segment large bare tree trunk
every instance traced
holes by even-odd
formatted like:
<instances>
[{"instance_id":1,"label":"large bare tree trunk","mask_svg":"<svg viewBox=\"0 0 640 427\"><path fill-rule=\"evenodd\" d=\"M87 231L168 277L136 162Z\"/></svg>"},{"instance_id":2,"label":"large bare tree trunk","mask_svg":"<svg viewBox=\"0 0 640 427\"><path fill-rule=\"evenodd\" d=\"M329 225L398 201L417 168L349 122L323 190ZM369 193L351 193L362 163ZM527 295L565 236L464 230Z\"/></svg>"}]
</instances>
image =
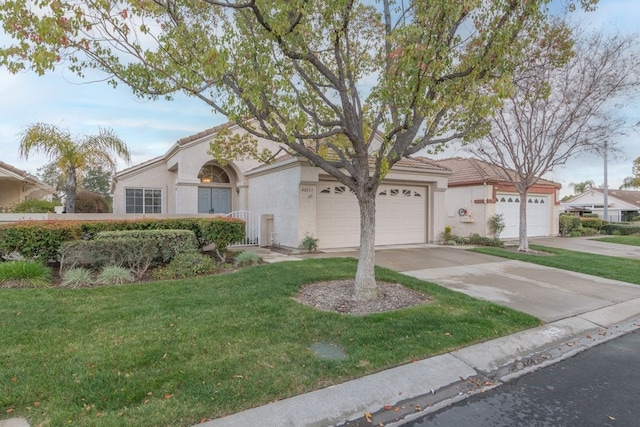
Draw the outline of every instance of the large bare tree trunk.
<instances>
[{"instance_id":1,"label":"large bare tree trunk","mask_svg":"<svg viewBox=\"0 0 640 427\"><path fill-rule=\"evenodd\" d=\"M519 246L518 251L529 251L529 248L527 232L527 191L518 192L520 196L519 215L520 219L519 224Z\"/></svg>"},{"instance_id":2,"label":"large bare tree trunk","mask_svg":"<svg viewBox=\"0 0 640 427\"><path fill-rule=\"evenodd\" d=\"M67 171L64 192L65 190L65 213L75 213L76 197L77 182L76 169L71 169Z\"/></svg>"},{"instance_id":3,"label":"large bare tree trunk","mask_svg":"<svg viewBox=\"0 0 640 427\"><path fill-rule=\"evenodd\" d=\"M375 278L375 190L373 195L363 195L358 198L360 210L360 249L356 275L355 280L355 298L359 301L364 301L382 298L382 294L377 286Z\"/></svg>"}]
</instances>

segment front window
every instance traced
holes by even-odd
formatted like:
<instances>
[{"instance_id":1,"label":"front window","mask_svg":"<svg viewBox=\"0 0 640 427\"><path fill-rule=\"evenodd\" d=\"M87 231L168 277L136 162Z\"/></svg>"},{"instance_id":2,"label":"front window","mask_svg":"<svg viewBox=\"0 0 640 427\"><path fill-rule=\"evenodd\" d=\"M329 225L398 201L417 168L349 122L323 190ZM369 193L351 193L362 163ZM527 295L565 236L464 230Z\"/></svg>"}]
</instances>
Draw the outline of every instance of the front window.
<instances>
[{"instance_id":1,"label":"front window","mask_svg":"<svg viewBox=\"0 0 640 427\"><path fill-rule=\"evenodd\" d=\"M228 174L221 168L213 164L209 164L202 167L198 175L201 182L206 183L214 183L225 184L230 182Z\"/></svg>"},{"instance_id":2,"label":"front window","mask_svg":"<svg viewBox=\"0 0 640 427\"><path fill-rule=\"evenodd\" d=\"M161 196L161 189L152 189L134 188L132 189L126 189L126 213L142 213L146 214L155 213L162 213L161 207L162 203Z\"/></svg>"}]
</instances>

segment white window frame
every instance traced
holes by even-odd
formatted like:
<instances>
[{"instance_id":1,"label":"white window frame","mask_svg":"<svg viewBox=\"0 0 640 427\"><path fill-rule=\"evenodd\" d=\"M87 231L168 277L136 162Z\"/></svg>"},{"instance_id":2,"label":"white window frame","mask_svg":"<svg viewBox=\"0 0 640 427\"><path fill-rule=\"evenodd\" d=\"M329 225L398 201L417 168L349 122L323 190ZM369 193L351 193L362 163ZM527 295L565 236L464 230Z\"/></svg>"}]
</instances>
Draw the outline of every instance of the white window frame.
<instances>
[{"instance_id":1,"label":"white window frame","mask_svg":"<svg viewBox=\"0 0 640 427\"><path fill-rule=\"evenodd\" d=\"M162 202L163 198L162 189L158 188L147 188L133 187L125 189L125 213L142 214L162 213ZM129 203L129 191L142 191L141 203L142 211L140 212L135 211L135 208L140 205L135 204L131 206ZM153 203L147 204L147 194L153 192L158 194L149 194ZM136 198L135 194L132 198ZM130 205L132 209L130 211Z\"/></svg>"}]
</instances>

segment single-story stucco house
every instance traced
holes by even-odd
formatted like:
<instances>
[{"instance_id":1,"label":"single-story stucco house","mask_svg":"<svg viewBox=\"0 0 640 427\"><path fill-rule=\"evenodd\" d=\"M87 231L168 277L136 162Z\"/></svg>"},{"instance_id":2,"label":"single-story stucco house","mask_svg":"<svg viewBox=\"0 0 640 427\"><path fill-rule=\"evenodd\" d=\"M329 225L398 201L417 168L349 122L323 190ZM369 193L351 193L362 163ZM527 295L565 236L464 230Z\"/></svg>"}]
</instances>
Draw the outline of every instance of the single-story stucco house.
<instances>
[{"instance_id":1,"label":"single-story stucco house","mask_svg":"<svg viewBox=\"0 0 640 427\"><path fill-rule=\"evenodd\" d=\"M45 184L36 177L23 170L19 169L4 162L0 161L0 213L5 213L14 206L26 200L35 199L42 199L51 200L53 195L56 193L55 189Z\"/></svg>"},{"instance_id":2,"label":"single-story stucco house","mask_svg":"<svg viewBox=\"0 0 640 427\"><path fill-rule=\"evenodd\" d=\"M510 171L502 169L475 158L456 157L434 161L439 165L453 171L448 180L448 188L445 194L446 217L445 224L451 227L453 234L463 236L475 233L492 238L487 222L490 217L496 214L502 214L506 226L499 238L517 238L519 233L519 208L520 198L514 186L505 178ZM539 178L537 183L531 188L527 196L527 233L529 237L558 235L559 195L561 184Z\"/></svg>"},{"instance_id":3,"label":"single-story stucco house","mask_svg":"<svg viewBox=\"0 0 640 427\"><path fill-rule=\"evenodd\" d=\"M305 159L285 154L277 157L275 162L264 164L253 159L237 160L230 159L224 164L217 163L207 151L216 133L224 126L233 134L246 132L240 127L230 122L179 140L163 155L117 173L114 178L113 213L164 214L226 214L233 211L249 210L262 215L272 215L267 240L259 243L264 246L275 245L292 248L299 247L306 234L319 238L319 249L359 247L359 211L355 196L344 186L321 169L313 166ZM376 245L390 245L438 242L445 227L444 202L450 170L427 159L403 159L396 164L381 183L377 198L376 221ZM269 148L276 153L279 147L272 141L258 139L259 149Z\"/></svg>"},{"instance_id":4,"label":"single-story stucco house","mask_svg":"<svg viewBox=\"0 0 640 427\"><path fill-rule=\"evenodd\" d=\"M620 190L607 190L608 218L604 218L604 190L600 188L592 188L562 203L564 210L575 214L581 216L586 213L592 214L596 214L601 218L611 222L631 221L635 216L640 215L640 191Z\"/></svg>"}]
</instances>

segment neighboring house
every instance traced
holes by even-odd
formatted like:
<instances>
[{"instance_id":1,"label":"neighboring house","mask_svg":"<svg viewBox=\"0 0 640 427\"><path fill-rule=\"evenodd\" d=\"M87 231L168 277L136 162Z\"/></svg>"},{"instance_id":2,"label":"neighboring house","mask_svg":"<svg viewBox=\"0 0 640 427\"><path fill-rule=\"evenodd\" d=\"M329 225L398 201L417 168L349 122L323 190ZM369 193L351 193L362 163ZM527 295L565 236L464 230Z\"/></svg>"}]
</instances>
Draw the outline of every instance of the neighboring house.
<instances>
[{"instance_id":1,"label":"neighboring house","mask_svg":"<svg viewBox=\"0 0 640 427\"><path fill-rule=\"evenodd\" d=\"M630 221L634 217L640 215L640 191L620 190L607 190L608 218L604 218L604 190L599 188L592 188L562 203L565 211L581 216L586 213L593 213L606 220L612 222Z\"/></svg>"},{"instance_id":2,"label":"neighboring house","mask_svg":"<svg viewBox=\"0 0 640 427\"><path fill-rule=\"evenodd\" d=\"M26 172L1 161L0 162L0 213L5 213L11 208L19 203L29 199L44 199L51 200L55 193L55 189L43 183L36 177Z\"/></svg>"},{"instance_id":3,"label":"neighboring house","mask_svg":"<svg viewBox=\"0 0 640 427\"><path fill-rule=\"evenodd\" d=\"M262 241L262 245L279 245L293 248L298 247L307 234L318 238L320 249L358 247L360 238L358 203L354 195L343 185L319 168L312 166L306 159L283 154L270 164L263 164L255 160L228 161L224 165L217 162L208 154L209 144L221 127L227 127L233 134L246 132L237 125L228 123L177 141L164 155L117 173L114 178L113 213L174 214L224 214L234 211L245 210L274 215L268 242ZM445 225L444 200L449 170L426 159L403 159L396 164L381 183L377 198L376 221L376 245L388 245L438 242ZM274 152L278 151L278 145L271 141L258 139L259 148L268 147Z\"/></svg>"},{"instance_id":4,"label":"neighboring house","mask_svg":"<svg viewBox=\"0 0 640 427\"><path fill-rule=\"evenodd\" d=\"M436 163L453 171L448 182L448 188L445 194L446 215L445 224L452 227L453 234L464 236L474 233L493 238L487 224L488 219L495 214L502 214L506 225L499 238L517 238L519 234L519 212L520 198L514 186L505 178L509 172L478 159L457 157L433 161ZM527 196L527 233L529 237L558 235L559 197L560 184L540 178L537 183L531 188Z\"/></svg>"}]
</instances>

